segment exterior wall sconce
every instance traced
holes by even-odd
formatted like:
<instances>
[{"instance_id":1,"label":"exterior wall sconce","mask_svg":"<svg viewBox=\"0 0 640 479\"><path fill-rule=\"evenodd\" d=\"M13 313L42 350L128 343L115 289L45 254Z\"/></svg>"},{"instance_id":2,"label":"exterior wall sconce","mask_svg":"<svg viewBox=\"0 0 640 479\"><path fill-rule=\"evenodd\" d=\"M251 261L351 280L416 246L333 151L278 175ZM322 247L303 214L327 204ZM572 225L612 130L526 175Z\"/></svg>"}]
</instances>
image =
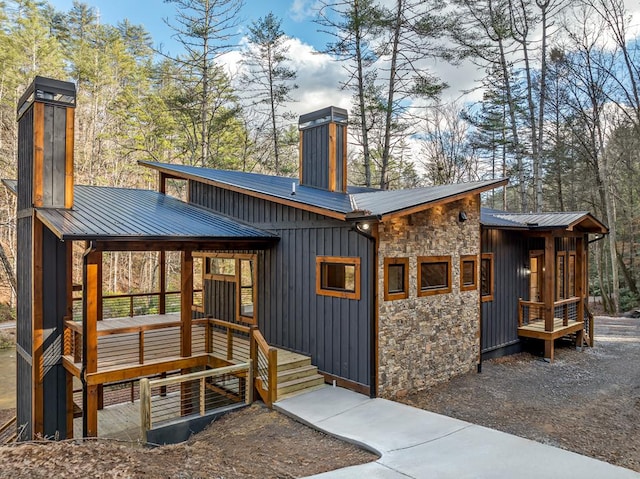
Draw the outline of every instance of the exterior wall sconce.
<instances>
[{"instance_id":1,"label":"exterior wall sconce","mask_svg":"<svg viewBox=\"0 0 640 479\"><path fill-rule=\"evenodd\" d=\"M365 233L369 233L371 229L371 224L367 222L358 222L360 223L356 223L356 227L360 232Z\"/></svg>"},{"instance_id":2,"label":"exterior wall sconce","mask_svg":"<svg viewBox=\"0 0 640 479\"><path fill-rule=\"evenodd\" d=\"M468 217L465 211L460 211L459 214L458 218L461 223L467 221Z\"/></svg>"}]
</instances>

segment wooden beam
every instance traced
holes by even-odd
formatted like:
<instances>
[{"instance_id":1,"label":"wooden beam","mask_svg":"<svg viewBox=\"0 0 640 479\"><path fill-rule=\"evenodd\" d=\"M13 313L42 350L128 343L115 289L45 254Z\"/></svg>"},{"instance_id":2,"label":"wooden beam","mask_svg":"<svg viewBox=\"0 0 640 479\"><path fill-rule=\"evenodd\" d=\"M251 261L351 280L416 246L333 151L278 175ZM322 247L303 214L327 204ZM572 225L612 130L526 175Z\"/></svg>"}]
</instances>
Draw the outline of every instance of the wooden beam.
<instances>
[{"instance_id":1,"label":"wooden beam","mask_svg":"<svg viewBox=\"0 0 640 479\"><path fill-rule=\"evenodd\" d=\"M97 436L98 386L86 384L86 375L97 372L98 360L98 346L97 323L99 315L98 308L101 303L100 299L102 295L101 273L102 253L89 249L85 254L83 260L83 282L84 286L83 303L83 362L85 378L83 390L83 435L89 437Z\"/></svg>"},{"instance_id":2,"label":"wooden beam","mask_svg":"<svg viewBox=\"0 0 640 479\"><path fill-rule=\"evenodd\" d=\"M343 152L342 165L343 169L342 176L342 184L341 191L346 192L347 190L347 179L348 175L347 168L347 147L348 149L347 140L347 126L346 123L343 127Z\"/></svg>"},{"instance_id":3,"label":"wooden beam","mask_svg":"<svg viewBox=\"0 0 640 479\"><path fill-rule=\"evenodd\" d=\"M32 324L32 388L33 393L32 404L32 433L34 437L44 433L44 396L43 383L44 375L43 352L44 347L43 314L43 287L44 283L43 276L43 224L34 216L33 220L32 245L33 250L32 261L32 297L33 301Z\"/></svg>"},{"instance_id":4,"label":"wooden beam","mask_svg":"<svg viewBox=\"0 0 640 479\"><path fill-rule=\"evenodd\" d=\"M328 164L329 168L328 181L328 189L333 192L337 190L336 177L337 177L336 166L337 157L336 152L337 147L336 134L336 123L332 122L328 125L329 136L328 155L329 153Z\"/></svg>"},{"instance_id":5,"label":"wooden beam","mask_svg":"<svg viewBox=\"0 0 640 479\"><path fill-rule=\"evenodd\" d=\"M180 332L181 338L181 357L191 357L192 327L193 286L193 256L190 250L182 251L181 260L181 309L180 313L181 321L181 328Z\"/></svg>"},{"instance_id":6,"label":"wooden beam","mask_svg":"<svg viewBox=\"0 0 640 479\"><path fill-rule=\"evenodd\" d=\"M34 102L33 109L34 113L33 124L34 137L33 164L33 206L38 207L43 206L44 182L43 176L44 172L44 104L39 102Z\"/></svg>"},{"instance_id":7,"label":"wooden beam","mask_svg":"<svg viewBox=\"0 0 640 479\"><path fill-rule=\"evenodd\" d=\"M66 129L65 138L66 142L65 151L65 208L72 209L74 202L74 121L75 113L74 108L68 107L66 109Z\"/></svg>"}]
</instances>

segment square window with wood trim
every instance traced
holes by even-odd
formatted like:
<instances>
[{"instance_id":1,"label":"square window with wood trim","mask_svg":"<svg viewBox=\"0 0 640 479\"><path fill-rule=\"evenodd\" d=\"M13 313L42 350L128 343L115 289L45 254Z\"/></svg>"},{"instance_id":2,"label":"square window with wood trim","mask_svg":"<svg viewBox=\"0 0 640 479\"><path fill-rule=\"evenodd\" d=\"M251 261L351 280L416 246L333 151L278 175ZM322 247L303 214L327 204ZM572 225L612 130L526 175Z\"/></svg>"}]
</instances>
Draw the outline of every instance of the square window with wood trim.
<instances>
[{"instance_id":1,"label":"square window with wood trim","mask_svg":"<svg viewBox=\"0 0 640 479\"><path fill-rule=\"evenodd\" d=\"M360 299L360 257L342 257L318 256L316 259L316 294L321 295L330 296L348 299Z\"/></svg>"},{"instance_id":2,"label":"square window with wood trim","mask_svg":"<svg viewBox=\"0 0 640 479\"><path fill-rule=\"evenodd\" d=\"M480 277L481 301L492 301L494 298L494 258L493 253L483 253L481 256Z\"/></svg>"},{"instance_id":3,"label":"square window with wood trim","mask_svg":"<svg viewBox=\"0 0 640 479\"><path fill-rule=\"evenodd\" d=\"M404 299L408 298L409 272L409 258L384 258L384 300L386 301Z\"/></svg>"},{"instance_id":4,"label":"square window with wood trim","mask_svg":"<svg viewBox=\"0 0 640 479\"><path fill-rule=\"evenodd\" d=\"M462 291L477 290L477 256L473 255L463 255L460 259L460 290Z\"/></svg>"},{"instance_id":5,"label":"square window with wood trim","mask_svg":"<svg viewBox=\"0 0 640 479\"><path fill-rule=\"evenodd\" d=\"M430 295L450 293L452 288L451 283L451 256L430 256L428 257L418 257L418 296L426 296Z\"/></svg>"}]
</instances>

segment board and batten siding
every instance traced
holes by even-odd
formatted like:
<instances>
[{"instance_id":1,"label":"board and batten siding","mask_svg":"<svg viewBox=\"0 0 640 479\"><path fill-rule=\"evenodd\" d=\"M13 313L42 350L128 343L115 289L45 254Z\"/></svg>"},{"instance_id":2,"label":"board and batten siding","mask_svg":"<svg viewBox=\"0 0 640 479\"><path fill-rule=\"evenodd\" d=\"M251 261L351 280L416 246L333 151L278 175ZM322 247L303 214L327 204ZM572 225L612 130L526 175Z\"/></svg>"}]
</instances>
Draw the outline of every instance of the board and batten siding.
<instances>
[{"instance_id":1,"label":"board and batten siding","mask_svg":"<svg viewBox=\"0 0 640 479\"><path fill-rule=\"evenodd\" d=\"M494 297L492 301L485 301L481 303L481 320L482 324L481 339L481 349L484 359L504 355L507 348L518 348L519 341L517 332L518 322L518 298L528 299L529 291L529 277L526 271L529 259L529 241L522 233L515 231L483 228L481 236L481 253L492 253L494 260Z\"/></svg>"},{"instance_id":2,"label":"board and batten siding","mask_svg":"<svg viewBox=\"0 0 640 479\"><path fill-rule=\"evenodd\" d=\"M374 252L372 242L351 229L351 225L324 216L190 180L189 193L191 202L245 222L255 227L273 232L281 238L272 248L258 254L258 325L269 344L311 356L312 362L322 371L366 386L370 386L371 336L371 300L372 276L371 265ZM361 295L359 300L316 295L316 256L344 256L361 258Z\"/></svg>"}]
</instances>

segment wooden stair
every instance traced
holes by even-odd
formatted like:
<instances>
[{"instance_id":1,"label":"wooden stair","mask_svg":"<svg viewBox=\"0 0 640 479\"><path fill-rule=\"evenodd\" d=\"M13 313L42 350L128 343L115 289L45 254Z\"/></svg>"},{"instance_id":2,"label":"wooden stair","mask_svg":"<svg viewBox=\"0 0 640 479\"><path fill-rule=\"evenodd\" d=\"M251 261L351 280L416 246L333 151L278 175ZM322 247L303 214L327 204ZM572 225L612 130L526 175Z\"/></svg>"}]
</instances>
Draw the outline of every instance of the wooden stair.
<instances>
[{"instance_id":1,"label":"wooden stair","mask_svg":"<svg viewBox=\"0 0 640 479\"><path fill-rule=\"evenodd\" d=\"M324 376L318 373L317 367L312 365L310 357L280 349L278 352L278 375L277 400L285 399L324 386Z\"/></svg>"},{"instance_id":2,"label":"wooden stair","mask_svg":"<svg viewBox=\"0 0 640 479\"><path fill-rule=\"evenodd\" d=\"M15 416L8 421L4 424L0 426L0 444L7 444L13 442L17 439L17 417Z\"/></svg>"}]
</instances>

